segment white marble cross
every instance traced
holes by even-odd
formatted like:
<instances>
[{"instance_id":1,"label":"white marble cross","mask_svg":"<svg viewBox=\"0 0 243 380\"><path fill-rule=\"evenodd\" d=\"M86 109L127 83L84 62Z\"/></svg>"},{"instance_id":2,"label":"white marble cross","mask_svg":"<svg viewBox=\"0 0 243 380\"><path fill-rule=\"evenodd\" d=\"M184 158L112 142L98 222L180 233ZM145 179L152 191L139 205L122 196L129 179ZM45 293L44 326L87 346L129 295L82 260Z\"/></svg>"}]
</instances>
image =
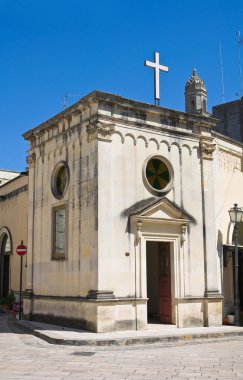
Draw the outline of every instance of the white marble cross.
<instances>
[{"instance_id":1,"label":"white marble cross","mask_svg":"<svg viewBox=\"0 0 243 380\"><path fill-rule=\"evenodd\" d=\"M154 52L154 62L153 62L146 60L145 61L144 65L154 69L154 91L155 103L156 105L156 100L158 101L158 105L159 105L160 95L160 82L159 78L160 70L168 73L169 69L167 66L160 65L159 60L159 54L158 52Z\"/></svg>"}]
</instances>

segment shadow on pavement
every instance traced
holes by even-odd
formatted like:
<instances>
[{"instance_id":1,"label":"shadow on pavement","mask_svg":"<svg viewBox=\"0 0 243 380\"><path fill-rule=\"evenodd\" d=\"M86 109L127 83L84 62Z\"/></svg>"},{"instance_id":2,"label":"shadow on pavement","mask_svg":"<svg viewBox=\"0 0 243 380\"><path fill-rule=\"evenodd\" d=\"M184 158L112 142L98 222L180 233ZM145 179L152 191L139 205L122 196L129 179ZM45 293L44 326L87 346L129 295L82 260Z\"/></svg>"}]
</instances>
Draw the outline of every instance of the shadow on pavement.
<instances>
[{"instance_id":1,"label":"shadow on pavement","mask_svg":"<svg viewBox=\"0 0 243 380\"><path fill-rule=\"evenodd\" d=\"M0 309L0 334L5 333L26 334L30 335L32 333L28 331L27 331L21 327L21 326L16 323L16 319L12 314L10 311L5 311Z\"/></svg>"}]
</instances>

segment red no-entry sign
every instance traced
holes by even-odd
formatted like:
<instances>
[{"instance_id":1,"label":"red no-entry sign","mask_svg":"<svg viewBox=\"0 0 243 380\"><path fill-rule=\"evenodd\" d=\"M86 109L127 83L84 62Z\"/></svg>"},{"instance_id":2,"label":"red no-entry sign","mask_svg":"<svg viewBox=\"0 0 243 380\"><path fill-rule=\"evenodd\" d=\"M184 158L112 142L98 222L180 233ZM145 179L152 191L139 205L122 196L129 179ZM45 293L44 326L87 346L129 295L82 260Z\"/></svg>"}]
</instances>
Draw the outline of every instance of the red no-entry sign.
<instances>
[{"instance_id":1,"label":"red no-entry sign","mask_svg":"<svg viewBox=\"0 0 243 380\"><path fill-rule=\"evenodd\" d=\"M16 252L20 257L20 284L19 301L19 320L21 320L22 316L22 273L23 261L23 257L27 252L27 247L24 245L22 240L21 239L21 244L16 248ZM27 262L26 265L27 267Z\"/></svg>"},{"instance_id":2,"label":"red no-entry sign","mask_svg":"<svg viewBox=\"0 0 243 380\"><path fill-rule=\"evenodd\" d=\"M21 256L25 255L27 252L27 247L24 245L23 244L19 245L16 249L16 253Z\"/></svg>"}]
</instances>

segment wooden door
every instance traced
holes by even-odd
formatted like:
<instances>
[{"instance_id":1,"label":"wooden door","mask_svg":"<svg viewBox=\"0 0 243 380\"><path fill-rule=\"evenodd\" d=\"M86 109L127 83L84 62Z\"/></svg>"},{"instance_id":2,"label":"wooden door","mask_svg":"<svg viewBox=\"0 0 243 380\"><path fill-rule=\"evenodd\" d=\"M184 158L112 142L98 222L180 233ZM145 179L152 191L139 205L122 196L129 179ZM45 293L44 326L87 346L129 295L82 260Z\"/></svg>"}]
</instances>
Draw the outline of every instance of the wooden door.
<instances>
[{"instance_id":1,"label":"wooden door","mask_svg":"<svg viewBox=\"0 0 243 380\"><path fill-rule=\"evenodd\" d=\"M172 317L171 294L171 273L170 250L170 243L166 242L160 242L158 244L159 276L159 317L160 323L168 324L172 324Z\"/></svg>"}]
</instances>

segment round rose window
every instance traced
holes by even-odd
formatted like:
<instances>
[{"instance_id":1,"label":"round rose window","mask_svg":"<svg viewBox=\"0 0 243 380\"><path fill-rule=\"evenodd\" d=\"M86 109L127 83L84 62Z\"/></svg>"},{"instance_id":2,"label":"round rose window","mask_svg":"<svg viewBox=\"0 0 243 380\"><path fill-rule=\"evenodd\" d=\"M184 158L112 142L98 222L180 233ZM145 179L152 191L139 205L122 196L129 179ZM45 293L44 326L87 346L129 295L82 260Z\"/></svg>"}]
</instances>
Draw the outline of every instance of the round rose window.
<instances>
[{"instance_id":1,"label":"round rose window","mask_svg":"<svg viewBox=\"0 0 243 380\"><path fill-rule=\"evenodd\" d=\"M144 172L145 176L145 183L148 190L156 195L159 195L163 193L167 192L172 188L173 182L173 170L171 164L165 159L159 156L154 156L150 158L145 162Z\"/></svg>"}]
</instances>

